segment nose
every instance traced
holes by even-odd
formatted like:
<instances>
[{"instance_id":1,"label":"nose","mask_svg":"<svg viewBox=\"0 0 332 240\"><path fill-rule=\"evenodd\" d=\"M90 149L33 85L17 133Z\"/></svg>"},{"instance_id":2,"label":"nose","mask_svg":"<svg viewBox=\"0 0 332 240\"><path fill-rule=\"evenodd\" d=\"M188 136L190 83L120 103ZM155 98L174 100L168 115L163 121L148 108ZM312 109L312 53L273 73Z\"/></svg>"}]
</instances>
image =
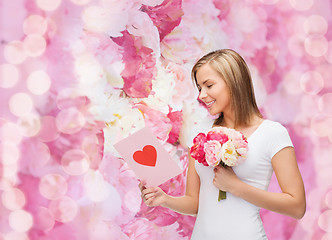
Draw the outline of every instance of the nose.
<instances>
[{"instance_id":1,"label":"nose","mask_svg":"<svg viewBox=\"0 0 332 240\"><path fill-rule=\"evenodd\" d=\"M198 97L200 100L203 100L207 95L205 90L203 89L201 89Z\"/></svg>"}]
</instances>

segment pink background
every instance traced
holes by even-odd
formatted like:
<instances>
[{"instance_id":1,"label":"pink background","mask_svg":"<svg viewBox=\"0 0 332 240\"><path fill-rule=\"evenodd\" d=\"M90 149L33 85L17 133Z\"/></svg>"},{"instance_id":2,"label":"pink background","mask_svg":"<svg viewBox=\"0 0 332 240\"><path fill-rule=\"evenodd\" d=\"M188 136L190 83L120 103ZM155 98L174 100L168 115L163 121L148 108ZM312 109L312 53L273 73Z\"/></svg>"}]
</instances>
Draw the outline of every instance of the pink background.
<instances>
[{"instance_id":1,"label":"pink background","mask_svg":"<svg viewBox=\"0 0 332 240\"><path fill-rule=\"evenodd\" d=\"M264 210L261 213L268 237L272 239L332 239L332 80L332 3L328 0L132 0L6 0L0 2L1 14L0 96L1 118L0 239L30 240L63 239L79 240L134 239L189 239L194 223L194 217L180 215L164 208L148 208L142 204L137 179L112 146L118 140L145 126L150 127L170 154L185 167L187 163L187 146L196 122L207 117L207 111L196 102L197 94L190 79L190 70L196 60L206 52L220 48L231 48L239 52L246 60L252 72L258 103L265 117L282 123L288 129L294 144L300 169L304 179L307 197L307 212L303 219L297 220ZM181 175L162 185L163 190L173 195L181 195L185 188L185 171ZM274 177L269 190L279 191Z\"/></svg>"}]
</instances>

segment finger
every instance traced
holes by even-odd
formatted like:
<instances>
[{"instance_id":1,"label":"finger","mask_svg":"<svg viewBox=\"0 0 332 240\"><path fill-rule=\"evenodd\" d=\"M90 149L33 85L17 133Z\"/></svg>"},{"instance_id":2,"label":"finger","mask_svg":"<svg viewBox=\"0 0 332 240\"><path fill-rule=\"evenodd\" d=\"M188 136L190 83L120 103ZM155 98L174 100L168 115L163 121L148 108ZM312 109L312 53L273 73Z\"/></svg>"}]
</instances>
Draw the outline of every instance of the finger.
<instances>
[{"instance_id":1,"label":"finger","mask_svg":"<svg viewBox=\"0 0 332 240\"><path fill-rule=\"evenodd\" d=\"M142 196L143 196L150 193L154 193L155 191L155 189L153 188L146 188L142 190Z\"/></svg>"},{"instance_id":2,"label":"finger","mask_svg":"<svg viewBox=\"0 0 332 240\"><path fill-rule=\"evenodd\" d=\"M155 193L149 193L145 195L144 194L144 198L146 201L150 199L155 197Z\"/></svg>"}]
</instances>

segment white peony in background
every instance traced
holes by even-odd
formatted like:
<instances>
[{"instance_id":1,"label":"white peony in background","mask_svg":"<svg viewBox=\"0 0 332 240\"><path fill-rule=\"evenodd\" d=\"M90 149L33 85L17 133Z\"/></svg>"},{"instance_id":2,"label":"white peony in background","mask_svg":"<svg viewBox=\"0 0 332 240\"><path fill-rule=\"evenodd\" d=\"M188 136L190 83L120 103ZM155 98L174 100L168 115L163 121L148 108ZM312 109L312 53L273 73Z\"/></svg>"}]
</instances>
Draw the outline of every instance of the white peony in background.
<instances>
[{"instance_id":1,"label":"white peony in background","mask_svg":"<svg viewBox=\"0 0 332 240\"><path fill-rule=\"evenodd\" d=\"M190 71L195 61L209 51L221 48L231 48L239 52L246 60L252 72L258 104L265 117L280 122L287 127L294 144L307 195L307 213L300 221L265 210L260 211L269 239L332 239L332 129L332 80L332 3L327 0L122 0L12 0L0 2L1 14L0 96L1 160L0 238L7 240L38 240L61 239L83 240L136 239L189 239L195 219L163 208L149 208L142 204L137 179L113 147L113 143L145 126L150 127L173 158L180 161L184 170L187 164L187 148L196 123L209 118L207 112L197 101L197 93L190 79ZM163 184L161 188L173 195L181 195L185 191L185 169L183 174ZM269 187L271 191L279 191L277 182L274 177Z\"/></svg>"}]
</instances>

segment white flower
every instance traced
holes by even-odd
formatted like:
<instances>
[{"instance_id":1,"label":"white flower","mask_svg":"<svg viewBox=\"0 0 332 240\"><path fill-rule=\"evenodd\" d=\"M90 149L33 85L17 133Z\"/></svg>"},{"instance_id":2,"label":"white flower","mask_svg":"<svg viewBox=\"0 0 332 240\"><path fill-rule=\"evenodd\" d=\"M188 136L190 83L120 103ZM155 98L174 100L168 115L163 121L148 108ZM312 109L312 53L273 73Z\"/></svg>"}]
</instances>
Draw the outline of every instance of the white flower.
<instances>
[{"instance_id":1,"label":"white flower","mask_svg":"<svg viewBox=\"0 0 332 240\"><path fill-rule=\"evenodd\" d=\"M222 161L228 166L233 166L237 165L238 161L238 155L236 151L235 147L232 142L231 140L228 141L222 145L222 147L221 152L222 150L221 157Z\"/></svg>"}]
</instances>

